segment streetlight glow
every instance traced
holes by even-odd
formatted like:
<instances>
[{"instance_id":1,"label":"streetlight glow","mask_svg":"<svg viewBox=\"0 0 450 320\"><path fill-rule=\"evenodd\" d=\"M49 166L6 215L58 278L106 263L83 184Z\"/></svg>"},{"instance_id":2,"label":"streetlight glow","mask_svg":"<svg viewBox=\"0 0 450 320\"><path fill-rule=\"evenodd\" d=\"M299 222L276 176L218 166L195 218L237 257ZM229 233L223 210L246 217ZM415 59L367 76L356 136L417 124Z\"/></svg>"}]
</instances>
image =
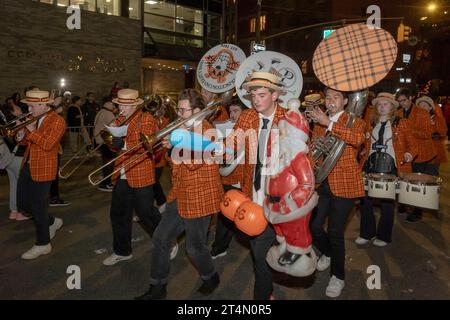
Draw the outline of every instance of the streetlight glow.
<instances>
[{"instance_id":1,"label":"streetlight glow","mask_svg":"<svg viewBox=\"0 0 450 320\"><path fill-rule=\"evenodd\" d=\"M434 11L436 8L437 7L436 4L432 3L428 5L428 10L430 11Z\"/></svg>"}]
</instances>

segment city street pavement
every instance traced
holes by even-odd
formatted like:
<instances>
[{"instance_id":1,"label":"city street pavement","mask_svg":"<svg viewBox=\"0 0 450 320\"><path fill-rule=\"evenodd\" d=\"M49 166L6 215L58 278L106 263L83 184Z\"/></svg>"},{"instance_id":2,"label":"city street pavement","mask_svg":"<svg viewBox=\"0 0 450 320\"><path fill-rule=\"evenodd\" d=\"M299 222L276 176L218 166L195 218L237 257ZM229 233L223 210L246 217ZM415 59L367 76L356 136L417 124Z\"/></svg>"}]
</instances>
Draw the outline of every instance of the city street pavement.
<instances>
[{"instance_id":1,"label":"city street pavement","mask_svg":"<svg viewBox=\"0 0 450 320\"><path fill-rule=\"evenodd\" d=\"M91 186L87 179L88 173L98 166L101 158L93 158L69 180L60 182L61 198L73 202L69 207L49 207L50 214L63 219L64 225L52 241L53 250L50 254L31 261L23 260L19 257L34 244L33 221L12 221L8 219L8 180L6 175L0 175L0 299L130 299L147 291L152 249L152 241L137 222L133 226L133 259L107 267L101 263L111 253L112 238L109 214L111 193L102 192ZM444 182L441 191L441 209L439 213L425 212L423 220L414 224L406 224L397 213L392 242L385 249L372 246L359 247L354 243L359 231L359 213L354 210L345 235L347 252L346 267L346 286L340 299L450 299L450 163L441 166L441 176ZM243 236L233 239L227 255L214 261L221 279L219 289L206 299L252 299L254 278L251 257L248 244ZM180 253L171 264L167 299L203 299L196 291L202 282L186 254L184 239L180 238ZM275 295L277 299L327 299L324 293L329 277L328 271L318 272L307 278L294 278L275 272ZM79 266L81 271L81 289L69 290L66 283L69 276L66 269L72 265ZM381 273L381 289L369 290L366 284L369 275L367 269L370 265L379 266ZM168 169L163 176L165 190L169 188ZM214 224L210 228L209 242L211 243L215 229Z\"/></svg>"}]
</instances>

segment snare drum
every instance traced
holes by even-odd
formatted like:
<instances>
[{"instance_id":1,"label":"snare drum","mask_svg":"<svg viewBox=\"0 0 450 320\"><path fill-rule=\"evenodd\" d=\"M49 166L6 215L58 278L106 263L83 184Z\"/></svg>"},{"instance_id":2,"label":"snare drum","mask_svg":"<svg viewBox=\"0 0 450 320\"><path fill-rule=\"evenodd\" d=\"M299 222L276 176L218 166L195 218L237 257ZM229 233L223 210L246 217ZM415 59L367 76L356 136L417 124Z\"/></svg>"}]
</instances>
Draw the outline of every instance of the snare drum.
<instances>
[{"instance_id":1,"label":"snare drum","mask_svg":"<svg viewBox=\"0 0 450 320\"><path fill-rule=\"evenodd\" d=\"M441 178L421 173L407 173L402 175L400 182L400 191L398 200L400 203L432 210L439 210L439 201L440 185L442 181Z\"/></svg>"},{"instance_id":2,"label":"snare drum","mask_svg":"<svg viewBox=\"0 0 450 320\"><path fill-rule=\"evenodd\" d=\"M367 180L368 196L371 197L376 198L391 199L395 200L396 196L396 191L397 177L393 175L381 173L368 173L367 176Z\"/></svg>"}]
</instances>

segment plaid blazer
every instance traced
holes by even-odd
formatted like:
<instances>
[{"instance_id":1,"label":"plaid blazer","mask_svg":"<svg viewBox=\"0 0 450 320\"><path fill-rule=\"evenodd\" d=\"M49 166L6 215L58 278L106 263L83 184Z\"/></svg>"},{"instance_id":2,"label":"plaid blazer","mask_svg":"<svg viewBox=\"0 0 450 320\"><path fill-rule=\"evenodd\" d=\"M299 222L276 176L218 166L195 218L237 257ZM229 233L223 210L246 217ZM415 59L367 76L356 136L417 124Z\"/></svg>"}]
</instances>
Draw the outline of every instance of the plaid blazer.
<instances>
[{"instance_id":1,"label":"plaid blazer","mask_svg":"<svg viewBox=\"0 0 450 320\"><path fill-rule=\"evenodd\" d=\"M417 157L412 161L418 163L427 162L433 159L436 155L436 151L433 146L433 142L432 137L433 129L431 123L430 116L428 112L414 105L411 106L412 109L407 119L407 123L410 129L412 136L416 143L417 147ZM403 108L399 108L398 115L402 118L404 118L404 112Z\"/></svg>"},{"instance_id":2,"label":"plaid blazer","mask_svg":"<svg viewBox=\"0 0 450 320\"><path fill-rule=\"evenodd\" d=\"M149 152L145 156L141 156L140 159L135 162L125 166L125 172L128 183L130 187L135 188L143 187L151 185L155 183L155 178L154 163ZM158 130L156 121L152 115L147 112L138 111L129 123L125 140L127 150L128 150L140 143L140 133L143 133L147 135L154 135ZM117 159L114 166L114 170L120 168L124 162L132 161L147 151L143 145L128 154ZM115 120L116 125L120 124L126 118L122 116ZM113 180L115 183L120 176L120 171L113 176Z\"/></svg>"},{"instance_id":3,"label":"plaid blazer","mask_svg":"<svg viewBox=\"0 0 450 320\"><path fill-rule=\"evenodd\" d=\"M168 202L176 200L179 213L182 218L189 219L202 217L220 212L220 205L224 193L219 170L219 165L214 161L206 161L203 157L199 163L195 163L191 158L181 161L175 159L175 155L179 153L173 148L171 156L172 178L172 188L167 197ZM203 119L202 123L195 128L195 133L202 133L207 130L214 130L211 124L207 121ZM196 156L201 156L197 152Z\"/></svg>"},{"instance_id":4,"label":"plaid blazer","mask_svg":"<svg viewBox=\"0 0 450 320\"><path fill-rule=\"evenodd\" d=\"M213 118L209 121L212 123L217 121L218 122L225 121L229 119L229 115L227 110L225 106L221 105L223 106L220 106L218 111L214 118Z\"/></svg>"},{"instance_id":5,"label":"plaid blazer","mask_svg":"<svg viewBox=\"0 0 450 320\"><path fill-rule=\"evenodd\" d=\"M53 111L47 114L38 128L32 132L27 131L24 141L27 145L22 164L22 167L29 156L29 163L32 180L41 182L55 180L58 168L58 154L60 150L60 142L66 130L66 124L64 119L55 112Z\"/></svg>"},{"instance_id":6,"label":"plaid blazer","mask_svg":"<svg viewBox=\"0 0 450 320\"><path fill-rule=\"evenodd\" d=\"M345 148L341 156L328 176L328 181L332 193L336 196L344 198L355 198L365 196L362 172L357 161L357 155L359 147L365 142L365 122L359 118L355 118L354 124L351 128L347 128L346 125L350 115L345 111L334 125L330 133L346 142ZM313 131L312 138L324 136L326 132L326 127L315 124Z\"/></svg>"},{"instance_id":7,"label":"plaid blazer","mask_svg":"<svg viewBox=\"0 0 450 320\"><path fill-rule=\"evenodd\" d=\"M242 184L243 176L244 169L242 164L238 164L234 170L230 175L221 177L222 181L222 184L227 185L231 185L238 184L238 183Z\"/></svg>"},{"instance_id":8,"label":"plaid blazer","mask_svg":"<svg viewBox=\"0 0 450 320\"><path fill-rule=\"evenodd\" d=\"M245 150L245 161L242 165L242 176L241 187L242 191L252 199L253 180L255 165L250 162L250 159L256 159L258 145L259 117L258 112L252 108L242 112L238 120L233 128L235 132L228 137L226 144L228 147L233 146L236 151L240 145L244 144ZM279 119L283 116L286 110L277 104L272 126L278 124ZM251 137L245 134L249 130L255 131L257 136ZM245 136L241 136L239 132L241 129L243 131Z\"/></svg>"},{"instance_id":9,"label":"plaid blazer","mask_svg":"<svg viewBox=\"0 0 450 320\"><path fill-rule=\"evenodd\" d=\"M438 156L433 160L433 163L438 164L443 163L448 161L446 149L444 144L447 133L448 128L442 110L437 104L435 107L435 114L434 125L432 122L432 129L433 133L439 133L440 138L433 139L433 145Z\"/></svg>"},{"instance_id":10,"label":"plaid blazer","mask_svg":"<svg viewBox=\"0 0 450 320\"><path fill-rule=\"evenodd\" d=\"M400 119L398 125L392 127L392 141L396 160L397 174L412 172L412 167L410 162L408 163L401 164L404 158L404 154L407 152L411 154L413 158L417 155L417 146L411 138L412 134L408 125L406 119ZM366 139L364 145L365 152L363 157L361 159L361 169L368 158L371 147L371 137L373 128L370 121L366 123Z\"/></svg>"}]
</instances>

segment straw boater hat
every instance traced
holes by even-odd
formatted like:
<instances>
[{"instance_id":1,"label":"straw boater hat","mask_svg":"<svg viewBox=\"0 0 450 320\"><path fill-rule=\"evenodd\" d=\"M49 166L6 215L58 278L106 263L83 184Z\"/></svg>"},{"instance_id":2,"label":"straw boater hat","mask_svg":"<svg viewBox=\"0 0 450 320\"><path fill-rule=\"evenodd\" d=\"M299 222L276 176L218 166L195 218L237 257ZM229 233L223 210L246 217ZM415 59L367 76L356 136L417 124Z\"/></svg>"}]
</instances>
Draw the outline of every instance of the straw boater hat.
<instances>
[{"instance_id":1,"label":"straw boater hat","mask_svg":"<svg viewBox=\"0 0 450 320\"><path fill-rule=\"evenodd\" d=\"M302 101L302 106L306 107L311 106L311 107L316 106L323 104L324 104L324 100L320 94L316 93L314 94L310 94L305 96L303 103Z\"/></svg>"},{"instance_id":2,"label":"straw boater hat","mask_svg":"<svg viewBox=\"0 0 450 320\"><path fill-rule=\"evenodd\" d=\"M142 104L144 101L143 99L139 98L139 93L137 90L131 89L120 89L117 94L117 98L113 99L112 102L116 104L123 105L133 106Z\"/></svg>"},{"instance_id":3,"label":"straw boater hat","mask_svg":"<svg viewBox=\"0 0 450 320\"><path fill-rule=\"evenodd\" d=\"M282 95L286 93L280 84L278 78L275 74L268 72L262 72L256 71L252 73L249 81L245 82L242 87L247 91L251 91L255 87L265 87L277 91Z\"/></svg>"},{"instance_id":4,"label":"straw boater hat","mask_svg":"<svg viewBox=\"0 0 450 320\"><path fill-rule=\"evenodd\" d=\"M415 104L418 105L419 105L420 102L425 102L430 105L433 110L435 109L435 105L433 100L429 96L425 96L425 95L421 97L416 100Z\"/></svg>"},{"instance_id":5,"label":"straw boater hat","mask_svg":"<svg viewBox=\"0 0 450 320\"><path fill-rule=\"evenodd\" d=\"M48 91L44 91L33 89L35 90L30 90L26 92L26 97L20 101L23 103L28 104L42 104L44 105L53 103L55 101L52 99L50 99L50 94Z\"/></svg>"},{"instance_id":6,"label":"straw boater hat","mask_svg":"<svg viewBox=\"0 0 450 320\"><path fill-rule=\"evenodd\" d=\"M372 105L376 107L377 104L382 100L388 101L389 102L397 108L398 108L399 104L395 99L393 94L385 92L380 92L374 100L373 98Z\"/></svg>"}]
</instances>

